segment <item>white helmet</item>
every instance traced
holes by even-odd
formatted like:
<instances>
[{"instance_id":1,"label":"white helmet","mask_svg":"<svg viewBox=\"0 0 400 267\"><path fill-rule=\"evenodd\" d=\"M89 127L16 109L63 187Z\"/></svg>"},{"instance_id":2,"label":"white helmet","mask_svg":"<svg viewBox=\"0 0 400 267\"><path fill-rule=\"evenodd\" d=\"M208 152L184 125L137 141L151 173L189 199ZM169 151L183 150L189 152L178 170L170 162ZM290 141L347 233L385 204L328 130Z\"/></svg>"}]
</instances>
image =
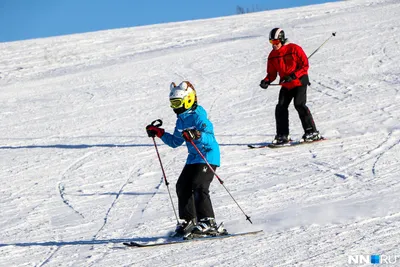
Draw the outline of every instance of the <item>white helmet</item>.
<instances>
[{"instance_id":1,"label":"white helmet","mask_svg":"<svg viewBox=\"0 0 400 267\"><path fill-rule=\"evenodd\" d=\"M171 83L170 88L170 92L169 96L171 107L172 108L174 109L175 113L179 114L191 108L195 105L197 104L197 99L196 92L193 86L190 82L186 81L182 81L178 86L173 82Z\"/></svg>"}]
</instances>

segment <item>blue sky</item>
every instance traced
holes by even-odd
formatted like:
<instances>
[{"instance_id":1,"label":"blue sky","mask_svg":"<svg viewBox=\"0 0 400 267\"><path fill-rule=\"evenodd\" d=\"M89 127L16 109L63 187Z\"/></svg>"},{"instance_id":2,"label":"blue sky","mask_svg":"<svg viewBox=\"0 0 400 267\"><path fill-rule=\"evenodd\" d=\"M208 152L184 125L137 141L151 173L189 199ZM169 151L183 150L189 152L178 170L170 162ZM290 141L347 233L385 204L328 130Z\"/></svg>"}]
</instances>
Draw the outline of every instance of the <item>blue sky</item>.
<instances>
[{"instance_id":1,"label":"blue sky","mask_svg":"<svg viewBox=\"0 0 400 267\"><path fill-rule=\"evenodd\" d=\"M255 0L251 1L246 0L152 0L0 0L0 42L4 42L78 33L117 28L129 27L161 23L235 15L237 5L249 10L257 9L268 10L329 2L335 2L335 0Z\"/></svg>"}]
</instances>

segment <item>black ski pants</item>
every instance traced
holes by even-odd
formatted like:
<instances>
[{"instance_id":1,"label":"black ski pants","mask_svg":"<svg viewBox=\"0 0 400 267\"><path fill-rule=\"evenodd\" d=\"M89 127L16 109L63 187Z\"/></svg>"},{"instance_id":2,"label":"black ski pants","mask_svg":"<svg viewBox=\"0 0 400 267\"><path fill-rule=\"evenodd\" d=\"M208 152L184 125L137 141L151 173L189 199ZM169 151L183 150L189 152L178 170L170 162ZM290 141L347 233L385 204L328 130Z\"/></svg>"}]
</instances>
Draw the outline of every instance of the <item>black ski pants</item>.
<instances>
[{"instance_id":1,"label":"black ski pants","mask_svg":"<svg viewBox=\"0 0 400 267\"><path fill-rule=\"evenodd\" d=\"M206 164L186 164L176 184L176 190L178 198L179 213L179 217L187 221L194 219L194 221L209 217L215 218L213 209L209 193L209 188L214 176L214 174ZM217 166L211 165L214 170L216 170Z\"/></svg>"},{"instance_id":2,"label":"black ski pants","mask_svg":"<svg viewBox=\"0 0 400 267\"><path fill-rule=\"evenodd\" d=\"M312 115L309 109L306 105L307 95L307 85L309 84L309 80L308 75L305 75L300 78L302 85L289 90L283 86L280 90L279 96L278 103L275 110L276 128L277 135L289 135L289 113L288 108L293 98L294 100L294 106L298 113L299 117L301 121L304 132L316 132L316 127Z\"/></svg>"}]
</instances>

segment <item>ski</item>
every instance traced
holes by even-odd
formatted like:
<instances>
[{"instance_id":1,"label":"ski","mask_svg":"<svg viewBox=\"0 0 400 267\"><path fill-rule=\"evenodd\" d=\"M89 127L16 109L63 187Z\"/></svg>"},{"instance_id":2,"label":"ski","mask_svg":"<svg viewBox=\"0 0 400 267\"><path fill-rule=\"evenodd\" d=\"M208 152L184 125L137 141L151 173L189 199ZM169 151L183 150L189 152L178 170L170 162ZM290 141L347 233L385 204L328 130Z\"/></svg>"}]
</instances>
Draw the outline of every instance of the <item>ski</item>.
<instances>
[{"instance_id":1,"label":"ski","mask_svg":"<svg viewBox=\"0 0 400 267\"><path fill-rule=\"evenodd\" d=\"M248 148L252 149L265 148L273 148L271 149L280 148L289 147L306 144L310 144L319 142L327 140L327 139L323 137L322 139L316 141L310 142L306 142L298 140L292 140L288 143L280 145L275 144L271 143L250 144L248 144Z\"/></svg>"},{"instance_id":2,"label":"ski","mask_svg":"<svg viewBox=\"0 0 400 267\"><path fill-rule=\"evenodd\" d=\"M189 239L167 240L163 242L159 243L153 243L131 242L124 242L123 244L128 247L139 247L137 248L150 247L161 246L186 243L210 240L222 239L241 236L250 235L255 235L263 232L263 230L259 230L257 231L247 232L237 233L222 235L214 236L198 237L190 239Z\"/></svg>"}]
</instances>

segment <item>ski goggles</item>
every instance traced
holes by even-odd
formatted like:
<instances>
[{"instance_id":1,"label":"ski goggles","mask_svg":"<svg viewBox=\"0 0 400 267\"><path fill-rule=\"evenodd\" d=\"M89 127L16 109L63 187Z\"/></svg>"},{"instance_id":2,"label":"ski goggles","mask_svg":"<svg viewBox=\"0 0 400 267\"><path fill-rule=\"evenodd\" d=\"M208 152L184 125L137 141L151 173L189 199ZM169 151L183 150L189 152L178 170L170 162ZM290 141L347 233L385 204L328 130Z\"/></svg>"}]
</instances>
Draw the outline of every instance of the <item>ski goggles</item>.
<instances>
[{"instance_id":1,"label":"ski goggles","mask_svg":"<svg viewBox=\"0 0 400 267\"><path fill-rule=\"evenodd\" d=\"M174 98L176 99L170 99L171 108L176 109L182 107L184 103L183 99L179 98Z\"/></svg>"},{"instance_id":2,"label":"ski goggles","mask_svg":"<svg viewBox=\"0 0 400 267\"><path fill-rule=\"evenodd\" d=\"M273 45L278 45L281 41L278 39L272 39L268 41Z\"/></svg>"}]
</instances>

